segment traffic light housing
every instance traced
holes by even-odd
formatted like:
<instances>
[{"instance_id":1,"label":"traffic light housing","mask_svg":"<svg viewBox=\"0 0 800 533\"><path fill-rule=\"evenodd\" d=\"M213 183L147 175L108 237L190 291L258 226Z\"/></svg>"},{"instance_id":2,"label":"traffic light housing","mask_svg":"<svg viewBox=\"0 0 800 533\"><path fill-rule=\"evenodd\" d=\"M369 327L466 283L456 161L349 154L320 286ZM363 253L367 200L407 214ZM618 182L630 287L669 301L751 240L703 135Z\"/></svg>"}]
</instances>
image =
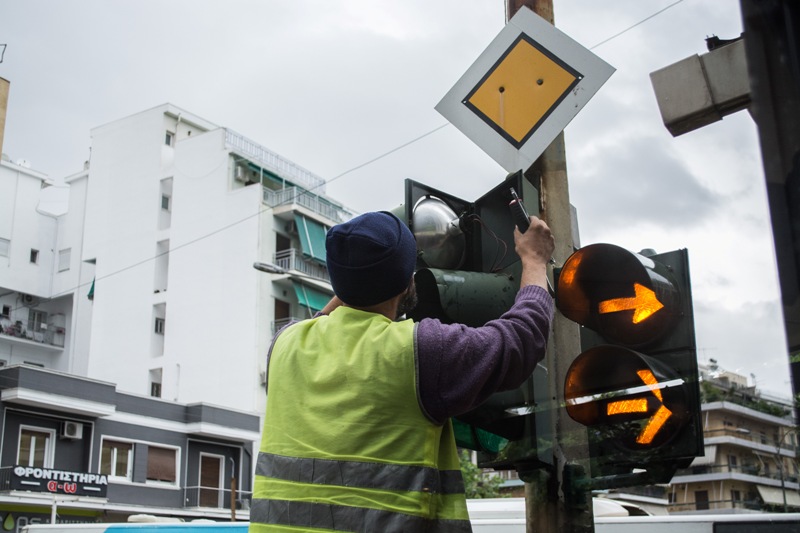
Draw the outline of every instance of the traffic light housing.
<instances>
[{"instance_id":1,"label":"traffic light housing","mask_svg":"<svg viewBox=\"0 0 800 533\"><path fill-rule=\"evenodd\" d=\"M504 181L473 202L468 202L412 180L405 181L405 204L395 212L409 227L416 237L419 254L415 277L418 305L406 315L416 321L426 318L436 318L445 323L457 323L478 327L506 312L513 304L520 285L521 264L514 248L514 221L509 206L512 186L525 204L530 214L538 215L539 192L525 179L521 171L508 175ZM481 467L524 470L553 462L549 436L551 412L544 407L553 400L548 390L546 369L540 364L529 379L517 389L494 394L480 406L454 420L457 445L478 451L478 462Z\"/></svg>"},{"instance_id":2,"label":"traffic light housing","mask_svg":"<svg viewBox=\"0 0 800 533\"><path fill-rule=\"evenodd\" d=\"M570 417L587 427L592 465L593 488L632 485L643 483L668 482L678 468L687 467L695 456L702 454L703 447L695 337L687 250L679 250L662 254L637 254L611 244L594 244L580 249L571 256L557 274L556 306L565 317L581 325L582 350L568 370L564 387L565 407Z\"/></svg>"}]
</instances>

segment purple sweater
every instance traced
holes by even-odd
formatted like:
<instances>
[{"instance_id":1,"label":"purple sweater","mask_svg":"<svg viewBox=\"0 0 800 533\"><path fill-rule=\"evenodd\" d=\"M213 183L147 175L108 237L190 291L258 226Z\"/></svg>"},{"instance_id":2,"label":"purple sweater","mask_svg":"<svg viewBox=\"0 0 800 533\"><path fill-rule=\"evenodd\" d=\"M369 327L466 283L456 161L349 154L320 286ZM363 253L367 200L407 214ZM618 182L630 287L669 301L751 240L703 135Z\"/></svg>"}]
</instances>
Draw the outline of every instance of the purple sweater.
<instances>
[{"instance_id":1,"label":"purple sweater","mask_svg":"<svg viewBox=\"0 0 800 533\"><path fill-rule=\"evenodd\" d=\"M458 324L446 325L435 319L424 319L416 325L416 351L419 374L419 392L421 406L432 420L442 423L449 418L466 412L482 403L494 392L516 388L530 376L538 362L544 357L553 314L553 300L545 289L537 286L526 286L518 292L515 303L507 313L481 327L473 328Z\"/></svg>"},{"instance_id":2,"label":"purple sweater","mask_svg":"<svg viewBox=\"0 0 800 533\"><path fill-rule=\"evenodd\" d=\"M499 318L475 328L457 324L444 324L436 319L424 319L417 324L415 344L419 381L419 394L421 407L432 421L443 424L448 418L467 412L482 403L494 392L513 389L522 384L532 373L537 363L544 357L553 315L554 302L546 289L536 286L525 286L517 293L514 305Z\"/></svg>"}]
</instances>

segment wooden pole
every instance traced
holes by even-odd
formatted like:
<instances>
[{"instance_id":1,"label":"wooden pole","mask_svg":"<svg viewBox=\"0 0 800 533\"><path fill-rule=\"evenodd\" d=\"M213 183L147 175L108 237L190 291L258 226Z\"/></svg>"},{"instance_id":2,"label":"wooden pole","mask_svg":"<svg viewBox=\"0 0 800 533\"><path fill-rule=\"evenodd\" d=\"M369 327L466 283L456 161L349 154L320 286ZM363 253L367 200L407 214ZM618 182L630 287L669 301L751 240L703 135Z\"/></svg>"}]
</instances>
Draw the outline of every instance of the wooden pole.
<instances>
[{"instance_id":1,"label":"wooden pole","mask_svg":"<svg viewBox=\"0 0 800 533\"><path fill-rule=\"evenodd\" d=\"M591 493L579 483L584 473L588 475L588 443L586 429L570 419L564 408L558 408L553 418L553 468L537 470L525 484L527 533L594 532ZM525 176L540 192L540 216L549 226L555 237L556 246L554 257L557 264L562 265L574 250L571 209L569 197L564 136L561 132L531 167L525 171ZM553 405L562 405L564 396L563 386L569 365L580 352L580 335L578 325L556 313L546 361L548 372L549 389L552 393L551 401ZM554 25L553 0L506 0L506 12L508 20L524 6Z\"/></svg>"},{"instance_id":2,"label":"wooden pole","mask_svg":"<svg viewBox=\"0 0 800 533\"><path fill-rule=\"evenodd\" d=\"M8 96L9 94L10 82L0 77L0 154L2 153L4 134L4 128L6 119Z\"/></svg>"}]
</instances>

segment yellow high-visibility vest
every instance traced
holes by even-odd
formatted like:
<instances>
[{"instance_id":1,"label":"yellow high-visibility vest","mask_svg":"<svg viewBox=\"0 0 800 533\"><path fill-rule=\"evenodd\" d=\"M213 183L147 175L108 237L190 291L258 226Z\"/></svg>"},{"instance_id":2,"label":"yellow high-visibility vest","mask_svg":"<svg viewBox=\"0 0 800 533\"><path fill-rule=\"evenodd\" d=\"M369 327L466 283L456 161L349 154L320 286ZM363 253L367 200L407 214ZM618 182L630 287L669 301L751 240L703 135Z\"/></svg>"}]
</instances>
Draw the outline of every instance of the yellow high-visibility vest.
<instances>
[{"instance_id":1,"label":"yellow high-visibility vest","mask_svg":"<svg viewBox=\"0 0 800 533\"><path fill-rule=\"evenodd\" d=\"M280 333L272 347L269 364L267 409L257 466L250 517L252 533L345 531L360 532L424 532L461 533L471 531L456 447L450 422L440 426L429 419L419 404L413 321L394 322L381 315L339 306L332 314L300 322Z\"/></svg>"}]
</instances>

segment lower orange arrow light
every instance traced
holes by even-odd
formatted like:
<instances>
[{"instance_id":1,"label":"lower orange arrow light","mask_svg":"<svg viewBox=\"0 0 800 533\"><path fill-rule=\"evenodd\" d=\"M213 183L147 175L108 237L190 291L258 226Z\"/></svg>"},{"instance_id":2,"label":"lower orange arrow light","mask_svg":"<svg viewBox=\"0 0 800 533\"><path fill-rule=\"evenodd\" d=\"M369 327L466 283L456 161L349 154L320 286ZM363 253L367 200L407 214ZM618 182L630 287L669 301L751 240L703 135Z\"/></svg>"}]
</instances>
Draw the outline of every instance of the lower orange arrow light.
<instances>
[{"instance_id":1,"label":"lower orange arrow light","mask_svg":"<svg viewBox=\"0 0 800 533\"><path fill-rule=\"evenodd\" d=\"M633 323L637 324L643 321L664 307L664 306L657 298L654 291L638 283L634 283L634 288L635 296L631 297L616 298L600 302L599 307L600 314L634 310Z\"/></svg>"},{"instance_id":2,"label":"lower orange arrow light","mask_svg":"<svg viewBox=\"0 0 800 533\"><path fill-rule=\"evenodd\" d=\"M648 387L662 404L656 412L648 421L646 425L637 437L636 442L640 444L651 444L654 438L672 414L670 410L663 405L663 398L660 388L657 387L658 381L650 370L641 370L636 373L640 378ZM609 402L607 406L607 415L612 415L634 413L647 413L647 400L643 398L634 399Z\"/></svg>"}]
</instances>

